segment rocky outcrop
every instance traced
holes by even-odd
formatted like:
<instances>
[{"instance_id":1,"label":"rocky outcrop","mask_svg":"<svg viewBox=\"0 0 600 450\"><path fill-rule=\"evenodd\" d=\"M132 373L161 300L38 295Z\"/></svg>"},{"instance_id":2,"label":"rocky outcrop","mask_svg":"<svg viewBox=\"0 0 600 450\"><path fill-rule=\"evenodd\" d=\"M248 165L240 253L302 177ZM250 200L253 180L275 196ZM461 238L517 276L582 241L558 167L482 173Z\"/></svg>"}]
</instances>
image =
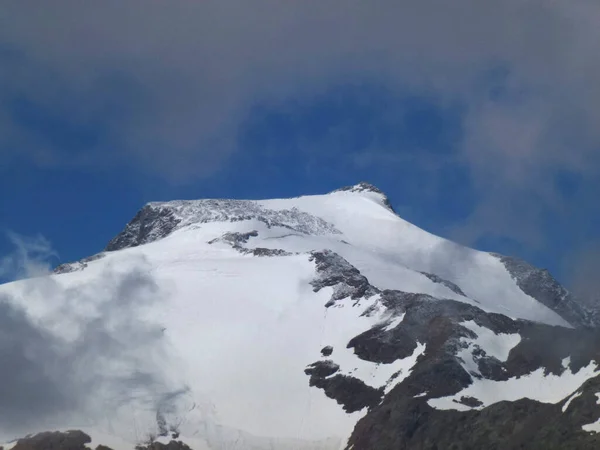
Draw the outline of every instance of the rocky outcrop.
<instances>
[{"instance_id":1,"label":"rocky outcrop","mask_svg":"<svg viewBox=\"0 0 600 450\"><path fill-rule=\"evenodd\" d=\"M390 211L395 212L388 197L384 192L375 186L369 183L365 182L361 182L357 184L352 186L346 186L332 191L332 193L339 192L373 192L379 194L383 198L383 203Z\"/></svg>"},{"instance_id":2,"label":"rocky outcrop","mask_svg":"<svg viewBox=\"0 0 600 450\"><path fill-rule=\"evenodd\" d=\"M12 450L91 450L85 445L91 442L91 437L84 432L77 430L62 432L43 432L23 438L18 440Z\"/></svg>"},{"instance_id":3,"label":"rocky outcrop","mask_svg":"<svg viewBox=\"0 0 600 450\"><path fill-rule=\"evenodd\" d=\"M588 309L571 293L558 283L546 269L540 269L518 258L505 256L493 253L501 261L523 292L537 300L559 314L572 325L578 327L598 327L600 323L600 313Z\"/></svg>"},{"instance_id":4,"label":"rocky outcrop","mask_svg":"<svg viewBox=\"0 0 600 450\"><path fill-rule=\"evenodd\" d=\"M257 237L259 233L256 230L244 233L236 232L229 232L218 238L215 238L207 243L212 244L219 242L223 242L230 245L235 250L243 254L248 254L261 257L284 256L293 255L291 253L281 249L275 249L259 247L255 248L248 248L243 245L249 242L250 237Z\"/></svg>"},{"instance_id":5,"label":"rocky outcrop","mask_svg":"<svg viewBox=\"0 0 600 450\"><path fill-rule=\"evenodd\" d=\"M309 260L316 264L317 277L311 281L314 291L317 292L326 287L333 287L333 292L330 300L325 306L332 306L337 301L348 297L355 299L372 296L378 293L378 289L370 285L369 281L353 266L338 254L330 250L324 250L311 252Z\"/></svg>"},{"instance_id":6,"label":"rocky outcrop","mask_svg":"<svg viewBox=\"0 0 600 450\"><path fill-rule=\"evenodd\" d=\"M78 261L70 263L65 263L58 266L54 269L53 273L57 274L61 274L74 272L83 270L88 267L88 263L95 261L104 257L105 253L102 252L82 259Z\"/></svg>"},{"instance_id":7,"label":"rocky outcrop","mask_svg":"<svg viewBox=\"0 0 600 450\"><path fill-rule=\"evenodd\" d=\"M600 392L600 374L586 382L582 388L583 394L572 401L566 413L561 410L567 399L557 404L543 403L529 399L499 402L483 408L480 399L459 393L479 378L501 381L525 376L541 368L548 374L560 375L569 370L575 373L591 362L600 362L600 332L583 329L570 329L508 318L500 314L488 313L474 306L452 300L442 300L423 295L383 290L380 301L391 309L403 312L401 324L390 330L377 326L353 338L348 345L363 360L386 363L405 358L412 353L418 342L426 344L426 353L413 368L411 374L378 403L369 406L369 411L357 425L347 446L354 450L387 449L475 449L488 447L498 449L589 449L600 445L600 436L584 432L581 427L600 419L600 410L595 393ZM521 339L510 352L505 362L485 353L486 349L475 345L469 348L478 370L471 373L466 369L464 360L459 356L465 348L465 342L478 336L463 324L471 322L496 334L519 334ZM455 403L468 407L466 411L436 409L428 404L429 399L456 395ZM565 360L571 361L569 367L565 367Z\"/></svg>"},{"instance_id":8,"label":"rocky outcrop","mask_svg":"<svg viewBox=\"0 0 600 450\"><path fill-rule=\"evenodd\" d=\"M12 450L93 450L87 444L91 443L92 439L89 435L79 430L70 430L72 431L60 432L56 431L52 432L43 432L30 436L19 439ZM189 446L180 440L172 439L167 444L152 440L150 442L132 447L132 450L192 450ZM94 450L114 450L109 447L101 444L96 446Z\"/></svg>"},{"instance_id":9,"label":"rocky outcrop","mask_svg":"<svg viewBox=\"0 0 600 450\"><path fill-rule=\"evenodd\" d=\"M181 441L171 440L170 442L165 444L160 442L153 442L149 444L145 445L136 446L134 450L193 450L189 446Z\"/></svg>"},{"instance_id":10,"label":"rocky outcrop","mask_svg":"<svg viewBox=\"0 0 600 450\"><path fill-rule=\"evenodd\" d=\"M109 242L104 251L114 251L130 247L134 247L154 241L165 237L175 230L182 219L176 216L172 209L161 205L148 204L142 208L130 222L126 225L125 229Z\"/></svg>"},{"instance_id":11,"label":"rocky outcrop","mask_svg":"<svg viewBox=\"0 0 600 450\"><path fill-rule=\"evenodd\" d=\"M421 344L426 348L404 379L389 390L370 386L360 379L341 371L331 347L321 349L321 359L304 369L310 385L321 389L350 413L366 409L366 413L356 426L346 448L354 450L391 449L426 450L491 448L504 450L523 449L590 449L600 447L600 434L585 432L582 427L600 420L600 371L590 377L579 389L578 395L569 400L572 392L566 392L563 400L556 403L545 403L527 398L486 404L474 395L461 393L474 383L485 379L501 383L510 380L523 379L540 370L548 376L562 376L568 371L574 374L593 363L600 367L600 331L583 327L573 329L513 319L501 314L490 313L468 303L394 290L379 291L355 268L333 251L311 252L311 259L316 263L317 277L312 283L316 291L328 286L334 289L329 306L344 302L355 304L368 297L378 295L374 307L365 309L363 315L377 314L392 318L375 325L350 339L346 345L359 359L378 365L393 363L410 357ZM504 360L497 358L495 344L484 339L503 339L506 335L515 336ZM456 409L437 409L428 402L444 397L457 405ZM402 317L392 327L387 326L394 317ZM509 385L498 385L497 389L511 389Z\"/></svg>"},{"instance_id":12,"label":"rocky outcrop","mask_svg":"<svg viewBox=\"0 0 600 450\"><path fill-rule=\"evenodd\" d=\"M460 287L454 283L440 277L434 274L426 272L419 272L425 276L433 282L436 283L441 284L449 289L455 293L462 296L466 297L466 296Z\"/></svg>"},{"instance_id":13,"label":"rocky outcrop","mask_svg":"<svg viewBox=\"0 0 600 450\"><path fill-rule=\"evenodd\" d=\"M178 201L159 203L150 203L143 207L118 235L107 244L106 251L113 251L137 246L158 240L167 236L177 229L190 225L199 225L212 222L227 222L256 221L263 224L269 228L276 227L284 228L302 234L320 235L325 234L341 234L334 225L320 218L295 208L287 209L270 209L255 201L243 200L210 200Z\"/></svg>"}]
</instances>

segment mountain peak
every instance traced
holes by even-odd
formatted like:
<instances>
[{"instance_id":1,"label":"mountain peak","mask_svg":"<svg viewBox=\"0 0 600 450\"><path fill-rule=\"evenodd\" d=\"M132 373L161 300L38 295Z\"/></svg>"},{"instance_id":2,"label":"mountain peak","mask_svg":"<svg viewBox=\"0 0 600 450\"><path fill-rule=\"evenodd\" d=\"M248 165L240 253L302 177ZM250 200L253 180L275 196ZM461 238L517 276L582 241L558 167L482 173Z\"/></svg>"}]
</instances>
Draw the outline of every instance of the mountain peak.
<instances>
[{"instance_id":1,"label":"mountain peak","mask_svg":"<svg viewBox=\"0 0 600 450\"><path fill-rule=\"evenodd\" d=\"M385 195L383 191L374 185L367 182L362 181L354 185L342 187L335 190L330 193L343 192L374 192L383 195Z\"/></svg>"},{"instance_id":2,"label":"mountain peak","mask_svg":"<svg viewBox=\"0 0 600 450\"><path fill-rule=\"evenodd\" d=\"M390 201L387 195L380 189L374 185L364 181L362 181L354 185L342 187L330 192L330 194L341 192L363 193L368 192L378 194L383 198L383 204L390 210L394 211Z\"/></svg>"}]
</instances>

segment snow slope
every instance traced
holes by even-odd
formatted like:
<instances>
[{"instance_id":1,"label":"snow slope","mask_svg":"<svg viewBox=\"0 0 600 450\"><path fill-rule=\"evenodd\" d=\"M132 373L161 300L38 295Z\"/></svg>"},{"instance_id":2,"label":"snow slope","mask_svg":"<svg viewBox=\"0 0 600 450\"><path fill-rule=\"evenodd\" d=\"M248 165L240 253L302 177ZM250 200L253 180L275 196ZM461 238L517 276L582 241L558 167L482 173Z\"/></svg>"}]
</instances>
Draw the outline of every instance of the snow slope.
<instances>
[{"instance_id":1,"label":"snow slope","mask_svg":"<svg viewBox=\"0 0 600 450\"><path fill-rule=\"evenodd\" d=\"M153 204L153 208L168 208L179 224L165 236L156 232L146 244L106 253L68 273L0 285L0 297L25 313L32 323L64 346L65 361L80 361L80 345L100 327L108 333L114 349L104 354L101 362L87 353L84 368L74 368L77 383L84 379L89 397L86 403L42 423L46 427L84 429L92 435L113 436L112 442L137 443L157 433L157 410L195 450L252 449L336 450L343 448L356 422L366 411L347 413L320 389L309 386L305 368L320 358L322 347L333 346L332 360L339 366L339 373L352 375L371 387L388 391L407 376L420 356L428 352L421 343L411 356L384 365L359 359L347 345L351 338L378 325L389 331L402 323L402 316L394 316L379 304L379 295L343 299L327 308L336 287L327 287L316 292L312 284L318 273L309 252L328 248L343 257L380 289L394 289L456 300L493 312L554 325L570 326L562 317L522 291L497 257L454 244L424 231L393 214L381 193L359 186L325 195L276 200L227 202L200 201ZM138 379L141 372L151 375L152 383L124 390L122 381ZM259 248L284 250L280 255L261 257L239 250ZM235 247L223 235L254 232ZM503 355L519 341L511 337L499 344L497 353ZM100 383L84 369L103 372ZM4 442L16 436L2 429ZM432 281L431 273L446 283ZM481 339L495 340L479 332Z\"/></svg>"}]
</instances>

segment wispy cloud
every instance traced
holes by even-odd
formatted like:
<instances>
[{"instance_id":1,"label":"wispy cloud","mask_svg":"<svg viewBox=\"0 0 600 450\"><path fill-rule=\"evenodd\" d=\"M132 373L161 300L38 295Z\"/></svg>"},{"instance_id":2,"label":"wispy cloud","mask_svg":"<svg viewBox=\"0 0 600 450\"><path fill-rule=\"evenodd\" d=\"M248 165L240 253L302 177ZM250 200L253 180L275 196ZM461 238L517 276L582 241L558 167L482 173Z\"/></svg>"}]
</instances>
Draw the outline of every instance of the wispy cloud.
<instances>
[{"instance_id":1,"label":"wispy cloud","mask_svg":"<svg viewBox=\"0 0 600 450\"><path fill-rule=\"evenodd\" d=\"M46 121L56 117L79 130L100 124L104 138L118 145L113 155L107 147L95 148L99 140L88 142L89 150L101 153L94 156L80 154L75 160L81 163L109 158L141 162L165 173L187 173L190 162L196 162L193 175L215 167L233 150L230 138L243 115L254 101L323 89L337 83L369 79L393 88L401 86L439 95L441 99L457 97L470 104L466 153L479 165L484 158L469 152L488 154L492 162L514 169L515 159L571 160L574 156L557 154L546 148L550 136L567 135L580 127L588 144L599 137L592 124L599 118L596 106L599 94L594 88L600 65L596 63L600 6L590 1L561 2L509 0L495 3L466 0L451 4L434 0L379 3L377 7L357 1L325 3L315 2L286 3L264 0L257 2L185 2L133 1L125 3L110 1L85 6L76 1L62 0L49 5L37 1L11 3L3 11L0 38L4 48L3 109L4 124L14 135L31 141L23 150L40 163L65 163L75 159L62 153L47 135L32 137L25 132L28 122L23 105L28 101L44 113ZM497 65L508 67L508 76L492 82L511 95L511 103L489 101L486 74ZM577 112L583 121L562 121Z\"/></svg>"},{"instance_id":2,"label":"wispy cloud","mask_svg":"<svg viewBox=\"0 0 600 450\"><path fill-rule=\"evenodd\" d=\"M13 250L10 254L0 257L0 277L6 279L10 280L47 275L51 272L51 262L53 258L57 258L58 254L53 250L49 241L41 235L32 237L24 236L10 231L6 233L6 237L13 246Z\"/></svg>"},{"instance_id":3,"label":"wispy cloud","mask_svg":"<svg viewBox=\"0 0 600 450\"><path fill-rule=\"evenodd\" d=\"M163 298L163 293L152 278L143 259L128 261L127 267L105 267L98 277L83 283L70 284L54 277L39 277L4 286L0 293L0 358L4 366L0 384L0 437L9 438L48 428L95 425L110 431L111 426L135 440L146 437L134 434L134 421L138 420L139 434L154 429L156 412L160 410L171 416L179 412L176 403L187 390L170 372L168 348L161 326L145 317L146 312ZM13 234L18 267L39 274L45 258L53 253L47 241L40 237L30 240Z\"/></svg>"},{"instance_id":4,"label":"wispy cloud","mask_svg":"<svg viewBox=\"0 0 600 450\"><path fill-rule=\"evenodd\" d=\"M455 234L473 242L493 225L497 232L511 234L520 240L532 233L516 232L515 221L529 213L538 224L546 211L560 209L562 199L553 182L555 170L570 170L591 178L598 174L600 135L599 89L600 5L597 1L509 0L500 2L421 0L384 1L374 4L357 1L321 2L237 1L167 2L152 0L122 2L114 0L85 4L72 0L45 2L33 0L6 4L0 17L0 54L3 64L0 100L0 165L22 157L43 166L81 165L95 167L125 165L178 181L211 175L229 163L233 154L244 151L235 140L240 126L256 103L276 102L292 97L308 98L343 84L364 83L383 86L391 91L427 96L442 105L464 104L461 127L464 133L458 145L460 163L467 167L480 199L464 228ZM51 130L68 130L69 140ZM362 155L360 161L383 160Z\"/></svg>"}]
</instances>

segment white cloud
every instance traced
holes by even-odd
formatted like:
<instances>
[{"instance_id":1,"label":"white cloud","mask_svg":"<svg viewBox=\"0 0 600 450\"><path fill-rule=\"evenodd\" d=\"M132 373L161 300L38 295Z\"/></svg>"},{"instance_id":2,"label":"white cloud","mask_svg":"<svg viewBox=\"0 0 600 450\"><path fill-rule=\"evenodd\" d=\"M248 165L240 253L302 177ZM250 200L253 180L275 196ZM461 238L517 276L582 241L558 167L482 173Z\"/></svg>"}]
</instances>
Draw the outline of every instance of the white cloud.
<instances>
[{"instance_id":1,"label":"white cloud","mask_svg":"<svg viewBox=\"0 0 600 450\"><path fill-rule=\"evenodd\" d=\"M291 96L315 95L340 84L362 82L380 84L391 90L424 94L444 104L459 102L465 105L464 139L460 144L459 160L468 166L482 201L467 226L481 231L490 220L484 210L499 198L497 217L522 215L512 204L533 190L540 208L553 207L558 200L550 173L560 167L594 177L600 166L597 149L600 143L600 91L597 80L600 76L600 26L600 4L592 0L506 0L501 2L424 0L365 2L356 0L324 2L239 1L163 2L158 0L104 1L84 4L75 0L42 1L32 0L6 3L0 16L0 47L3 61L0 125L2 132L0 163L22 156L44 166L128 164L176 180L202 177L215 173L237 152L235 137L241 122L256 102L278 102ZM15 112L26 99L60 118L73 130L102 130L96 138L80 143L81 151L65 153L61 144L29 130ZM513 225L501 222L494 224L502 233L512 233ZM504 68L503 76L489 76L498 68ZM491 85L502 95L489 94Z\"/></svg>"}]
</instances>

